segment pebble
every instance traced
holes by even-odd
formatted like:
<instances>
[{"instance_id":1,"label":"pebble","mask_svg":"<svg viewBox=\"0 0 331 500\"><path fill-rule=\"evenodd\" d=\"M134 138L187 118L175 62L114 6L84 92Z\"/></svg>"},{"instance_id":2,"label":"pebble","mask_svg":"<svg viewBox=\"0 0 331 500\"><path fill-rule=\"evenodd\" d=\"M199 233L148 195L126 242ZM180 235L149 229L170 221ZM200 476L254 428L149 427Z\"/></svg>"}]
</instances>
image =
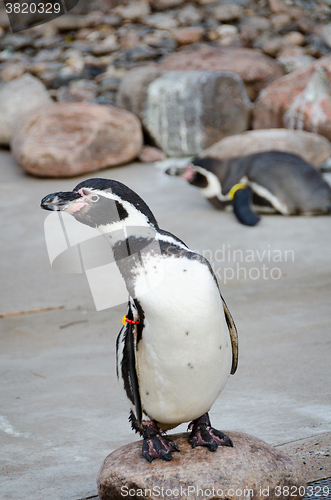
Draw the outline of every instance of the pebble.
<instances>
[{"instance_id":1,"label":"pebble","mask_svg":"<svg viewBox=\"0 0 331 500\"><path fill-rule=\"evenodd\" d=\"M68 101L72 102L91 101L97 97L97 83L92 80L86 80L74 80L70 82L68 86L63 86L58 90L57 97L57 101Z\"/></svg>"},{"instance_id":2,"label":"pebble","mask_svg":"<svg viewBox=\"0 0 331 500\"><path fill-rule=\"evenodd\" d=\"M282 57L278 56L277 61L282 65L284 69L287 74L292 72L303 68L310 65L315 62L314 58L308 55L302 55L298 56L292 56Z\"/></svg>"},{"instance_id":3,"label":"pebble","mask_svg":"<svg viewBox=\"0 0 331 500\"><path fill-rule=\"evenodd\" d=\"M110 14L112 15L107 15L103 17L103 24L109 25L115 27L121 26L120 25L122 20L121 16Z\"/></svg>"},{"instance_id":4,"label":"pebble","mask_svg":"<svg viewBox=\"0 0 331 500\"><path fill-rule=\"evenodd\" d=\"M93 45L92 48L92 53L97 56L106 54L117 51L120 47L120 46L117 42L116 35L112 34L108 36L100 42Z\"/></svg>"},{"instance_id":5,"label":"pebble","mask_svg":"<svg viewBox=\"0 0 331 500\"><path fill-rule=\"evenodd\" d=\"M202 27L196 26L192 26L194 27L189 27L181 28L175 31L174 33L175 41L180 45L186 45L190 44L197 43L203 40L204 34L204 30Z\"/></svg>"},{"instance_id":6,"label":"pebble","mask_svg":"<svg viewBox=\"0 0 331 500\"><path fill-rule=\"evenodd\" d=\"M105 78L100 82L99 87L99 92L101 93L111 91L111 92L115 92L118 90L121 83L121 78L111 77L109 78Z\"/></svg>"},{"instance_id":7,"label":"pebble","mask_svg":"<svg viewBox=\"0 0 331 500\"><path fill-rule=\"evenodd\" d=\"M324 26L321 31L321 37L323 42L331 49L331 24L327 24L329 25Z\"/></svg>"},{"instance_id":8,"label":"pebble","mask_svg":"<svg viewBox=\"0 0 331 500\"><path fill-rule=\"evenodd\" d=\"M12 34L8 34L4 36L0 42L0 48L3 48L10 47L14 50L20 50L29 47L33 44L33 41L31 37L27 35Z\"/></svg>"},{"instance_id":9,"label":"pebble","mask_svg":"<svg viewBox=\"0 0 331 500\"><path fill-rule=\"evenodd\" d=\"M126 51L126 59L130 61L141 61L156 58L159 54L159 52L155 49L145 44L141 44L133 48Z\"/></svg>"},{"instance_id":10,"label":"pebble","mask_svg":"<svg viewBox=\"0 0 331 500\"><path fill-rule=\"evenodd\" d=\"M153 10L155 10L159 11L181 6L183 2L181 1L183 0L151 0L151 5Z\"/></svg>"},{"instance_id":11,"label":"pebble","mask_svg":"<svg viewBox=\"0 0 331 500\"><path fill-rule=\"evenodd\" d=\"M169 36L169 33L166 31L160 30L158 31L154 31L154 33L146 35L143 40L144 42L152 47L157 48L164 48L168 49L173 50L177 47L177 43L175 39Z\"/></svg>"},{"instance_id":12,"label":"pebble","mask_svg":"<svg viewBox=\"0 0 331 500\"><path fill-rule=\"evenodd\" d=\"M197 8L192 5L188 5L188 6L183 7L180 11L177 17L178 20L182 25L196 23L200 23L203 19L203 13L197 9Z\"/></svg>"},{"instance_id":13,"label":"pebble","mask_svg":"<svg viewBox=\"0 0 331 500\"><path fill-rule=\"evenodd\" d=\"M24 74L25 70L25 66L23 63L17 62L8 62L2 69L0 75L1 80L5 82L7 82L15 79L20 77Z\"/></svg>"},{"instance_id":14,"label":"pebble","mask_svg":"<svg viewBox=\"0 0 331 500\"><path fill-rule=\"evenodd\" d=\"M122 17L123 19L128 20L135 22L136 21L140 21L150 14L150 9L149 2L145 0L141 0L130 3L129 5L125 6L120 5L114 9L114 12Z\"/></svg>"},{"instance_id":15,"label":"pebble","mask_svg":"<svg viewBox=\"0 0 331 500\"><path fill-rule=\"evenodd\" d=\"M172 30L178 28L179 24L177 20L172 16L167 14L161 13L157 13L159 14L154 14L149 16L144 19L144 23L149 26L153 27L157 29Z\"/></svg>"},{"instance_id":16,"label":"pebble","mask_svg":"<svg viewBox=\"0 0 331 500\"><path fill-rule=\"evenodd\" d=\"M273 27L273 28L278 29L287 25L291 23L291 18L288 14L284 13L279 13L281 14L275 14L271 16L270 15L270 20Z\"/></svg>"},{"instance_id":17,"label":"pebble","mask_svg":"<svg viewBox=\"0 0 331 500\"><path fill-rule=\"evenodd\" d=\"M245 17L240 23L240 29L242 29L245 27L255 28L257 30L261 32L270 29L271 25L271 21L267 18L263 16L250 15L252 16Z\"/></svg>"},{"instance_id":18,"label":"pebble","mask_svg":"<svg viewBox=\"0 0 331 500\"><path fill-rule=\"evenodd\" d=\"M140 44L140 38L136 33L132 32L130 34L130 32L121 37L120 41L120 45L121 49L127 49L135 47L139 42Z\"/></svg>"},{"instance_id":19,"label":"pebble","mask_svg":"<svg viewBox=\"0 0 331 500\"><path fill-rule=\"evenodd\" d=\"M284 44L287 44L292 45L290 44L297 45L303 45L305 41L305 36L301 33L297 31L291 31L284 36Z\"/></svg>"},{"instance_id":20,"label":"pebble","mask_svg":"<svg viewBox=\"0 0 331 500\"><path fill-rule=\"evenodd\" d=\"M230 4L223 4L219 5L213 9L213 13L214 17L217 21L225 22L234 21L238 19L242 14L242 7L236 4L232 4L228 3Z\"/></svg>"}]
</instances>

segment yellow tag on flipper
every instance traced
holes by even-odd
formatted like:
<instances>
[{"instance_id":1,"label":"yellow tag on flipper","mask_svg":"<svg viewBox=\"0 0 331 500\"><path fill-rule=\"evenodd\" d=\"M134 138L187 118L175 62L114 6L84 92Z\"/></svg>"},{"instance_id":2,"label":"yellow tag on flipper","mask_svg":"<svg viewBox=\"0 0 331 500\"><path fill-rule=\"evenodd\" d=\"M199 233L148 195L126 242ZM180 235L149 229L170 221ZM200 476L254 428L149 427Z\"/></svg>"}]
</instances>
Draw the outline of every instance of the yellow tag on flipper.
<instances>
[{"instance_id":1,"label":"yellow tag on flipper","mask_svg":"<svg viewBox=\"0 0 331 500\"><path fill-rule=\"evenodd\" d=\"M229 200L232 200L236 191L240 189L244 189L246 186L245 184L241 183L237 183L231 188L228 194Z\"/></svg>"},{"instance_id":2,"label":"yellow tag on flipper","mask_svg":"<svg viewBox=\"0 0 331 500\"><path fill-rule=\"evenodd\" d=\"M122 320L122 324L125 325L126 325L126 317L128 316L124 315Z\"/></svg>"}]
</instances>

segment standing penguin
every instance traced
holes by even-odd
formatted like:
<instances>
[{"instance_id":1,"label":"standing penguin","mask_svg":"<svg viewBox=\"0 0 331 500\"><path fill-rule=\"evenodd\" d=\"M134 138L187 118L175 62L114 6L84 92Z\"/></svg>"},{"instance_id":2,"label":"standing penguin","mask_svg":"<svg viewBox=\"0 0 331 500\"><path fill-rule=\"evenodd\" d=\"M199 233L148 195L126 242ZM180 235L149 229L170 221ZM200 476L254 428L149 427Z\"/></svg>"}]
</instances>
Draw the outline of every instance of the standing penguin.
<instances>
[{"instance_id":1,"label":"standing penguin","mask_svg":"<svg viewBox=\"0 0 331 500\"><path fill-rule=\"evenodd\" d=\"M166 170L167 175L182 177L192 185L198 187L205 198L217 208L222 209L233 205L234 212L240 222L246 225L255 225L260 219L253 209L259 212L277 212L283 215L319 215L331 213L331 189L318 170L296 155L278 151L269 151L246 156L221 160L209 157L195 159L184 168L172 167Z\"/></svg>"},{"instance_id":2,"label":"standing penguin","mask_svg":"<svg viewBox=\"0 0 331 500\"><path fill-rule=\"evenodd\" d=\"M169 232L160 229L152 212L146 204L136 193L120 182L103 179L90 179L81 183L71 192L61 192L48 195L41 201L41 208L48 210L60 210L72 214L79 222L98 229L110 243L117 265L124 279L129 295L127 314L117 340L117 376L130 402L132 427L143 436L142 454L150 462L155 458L171 460L173 451L179 451L176 444L164 435L166 430L173 428L184 422L189 422L190 435L189 440L193 448L200 445L206 446L213 452L221 445L233 446L231 440L223 433L211 427L208 412L225 385L229 375L236 372L238 357L238 346L236 329L232 318L219 290L216 278L208 261L200 255L192 251L180 240ZM156 285L146 290L146 281ZM158 273L162 273L162 279L157 281Z\"/></svg>"}]
</instances>

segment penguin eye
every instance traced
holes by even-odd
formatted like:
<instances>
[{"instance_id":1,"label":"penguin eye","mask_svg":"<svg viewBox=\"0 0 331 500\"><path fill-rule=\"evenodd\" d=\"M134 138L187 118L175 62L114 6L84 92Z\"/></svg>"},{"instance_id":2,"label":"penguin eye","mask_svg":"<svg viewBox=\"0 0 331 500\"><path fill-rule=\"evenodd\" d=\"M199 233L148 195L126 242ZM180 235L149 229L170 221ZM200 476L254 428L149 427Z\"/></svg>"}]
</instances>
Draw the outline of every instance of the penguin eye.
<instances>
[{"instance_id":1,"label":"penguin eye","mask_svg":"<svg viewBox=\"0 0 331 500\"><path fill-rule=\"evenodd\" d=\"M88 198L93 202L97 202L99 200L99 196L95 194L92 195Z\"/></svg>"}]
</instances>

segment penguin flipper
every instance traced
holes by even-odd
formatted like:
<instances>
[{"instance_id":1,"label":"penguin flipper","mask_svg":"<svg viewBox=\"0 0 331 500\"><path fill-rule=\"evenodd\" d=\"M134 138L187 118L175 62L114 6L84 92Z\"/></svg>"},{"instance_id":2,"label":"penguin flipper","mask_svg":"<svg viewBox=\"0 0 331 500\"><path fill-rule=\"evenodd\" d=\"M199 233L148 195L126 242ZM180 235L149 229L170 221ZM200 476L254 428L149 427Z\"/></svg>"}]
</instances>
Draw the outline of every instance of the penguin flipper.
<instances>
[{"instance_id":1,"label":"penguin flipper","mask_svg":"<svg viewBox=\"0 0 331 500\"><path fill-rule=\"evenodd\" d=\"M234 321L228 308L222 296L221 296L223 303L223 307L227 324L229 331L231 340L232 348L232 363L231 374L234 374L236 372L238 364L238 339L237 330Z\"/></svg>"},{"instance_id":2,"label":"penguin flipper","mask_svg":"<svg viewBox=\"0 0 331 500\"><path fill-rule=\"evenodd\" d=\"M139 381L136 366L136 355L137 333L137 326L129 323L127 325L128 329L127 334L128 361L128 365L131 382L131 387L136 416L139 425L142 421L142 408L139 387Z\"/></svg>"},{"instance_id":3,"label":"penguin flipper","mask_svg":"<svg viewBox=\"0 0 331 500\"><path fill-rule=\"evenodd\" d=\"M246 186L246 187L242 189L238 189L235 193L233 199L233 210L239 222L243 224L243 225L252 226L256 225L259 222L260 218L253 210L252 205L252 191L250 187Z\"/></svg>"}]
</instances>

